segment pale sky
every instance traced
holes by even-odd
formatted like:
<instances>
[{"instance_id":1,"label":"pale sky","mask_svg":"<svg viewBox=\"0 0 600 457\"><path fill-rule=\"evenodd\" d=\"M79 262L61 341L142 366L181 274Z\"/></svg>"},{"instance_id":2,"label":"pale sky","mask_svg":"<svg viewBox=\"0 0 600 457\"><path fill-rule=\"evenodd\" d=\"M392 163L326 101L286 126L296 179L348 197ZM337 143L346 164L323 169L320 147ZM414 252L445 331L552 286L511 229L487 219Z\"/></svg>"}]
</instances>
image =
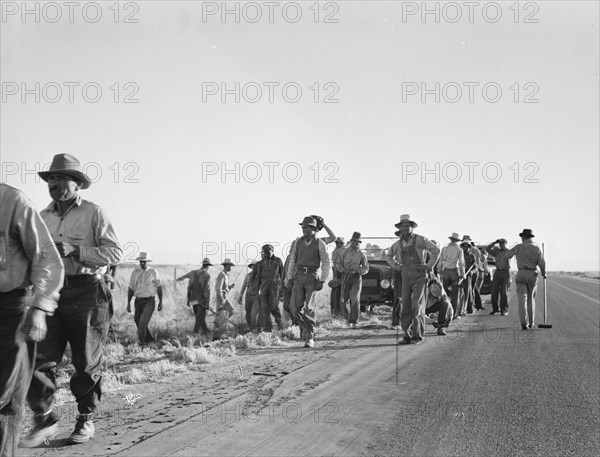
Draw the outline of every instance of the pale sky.
<instances>
[{"instance_id":1,"label":"pale sky","mask_svg":"<svg viewBox=\"0 0 600 457\"><path fill-rule=\"evenodd\" d=\"M68 7L57 1L62 14L40 2L38 23L34 13L22 17L21 2L2 2L1 34L1 180L26 192L41 210L50 200L45 183L28 171L49 164L56 152L75 154L95 181L82 195L106 209L130 260L145 250L159 263L198 263L208 252L215 263L228 256L241 263L259 254L253 247L268 242L286 244L301 233L298 223L308 214L320 214L337 235L349 238L355 229L365 236L393 236L400 214L409 213L419 225L415 232L445 244L453 231L484 244L502 236L516 244L520 230L530 227L545 246L548 270L599 270L599 7L596 1L520 2L517 19L514 2L499 2L501 18L493 23L496 12L483 1L469 21L469 8L459 1L462 17L453 23L457 11L440 2L438 23L433 14L421 18L421 2L362 1L298 2L302 17L293 24L297 6L279 1L270 23L268 3L239 4L240 17L209 14L223 2L121 2L117 24L112 1L100 2L102 17L94 23L95 10L80 1L70 23ZM241 173L221 176L222 168L236 169ZM232 91L222 103L221 84ZM94 86L103 90L97 102L86 101L96 96ZM239 102L235 102L235 83L240 83ZM291 103L298 87L303 91L296 103ZM251 24L259 7L263 17ZM421 88L431 90L422 101ZM128 95L138 103L122 103ZM73 102L69 101L69 83L73 89ZM138 23L123 23L127 15ZM203 169L217 172L203 177ZM26 2L33 12L37 2Z\"/></svg>"}]
</instances>

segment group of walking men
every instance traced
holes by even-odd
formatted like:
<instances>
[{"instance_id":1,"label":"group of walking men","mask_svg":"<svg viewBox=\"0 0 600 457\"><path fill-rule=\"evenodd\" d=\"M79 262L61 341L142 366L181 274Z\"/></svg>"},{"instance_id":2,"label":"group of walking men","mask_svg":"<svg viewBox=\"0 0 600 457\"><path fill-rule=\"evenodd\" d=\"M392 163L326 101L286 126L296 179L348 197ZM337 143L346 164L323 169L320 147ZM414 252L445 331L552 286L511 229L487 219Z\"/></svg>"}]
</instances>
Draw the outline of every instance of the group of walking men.
<instances>
[{"instance_id":1,"label":"group of walking men","mask_svg":"<svg viewBox=\"0 0 600 457\"><path fill-rule=\"evenodd\" d=\"M25 447L37 447L56 435L58 418L52 410L56 384L54 369L61 361L68 342L71 348L74 372L70 380L70 388L77 402L78 414L74 429L66 442L73 444L84 443L94 436L93 416L102 395L102 358L111 316L111 292L106 275L110 268L122 262L123 253L111 220L101 207L81 197L80 191L90 187L92 180L83 172L80 162L70 154L54 155L50 170L38 173L47 184L52 201L40 214L22 191L0 183L0 456L15 455L25 397L34 413L34 429L19 443ZM252 271L245 280L246 318L251 328L271 330L271 314L279 327L283 324L277 301L282 297L284 311L301 330L306 348L314 346L315 310L310 304L329 276L332 262L325 245L336 241L333 253L332 313L346 318L349 326L357 326L362 278L369 270L368 257L360 250L361 234L355 231L347 247L342 238L336 238L320 217L307 216L300 223L303 235L295 239L285 262L275 256L271 245L262 246L262 259L251 266ZM404 332L401 344L420 343L424 337L424 313L438 313L438 333L442 334L450 321L475 307L483 307L476 291L483 257L465 236L458 247L459 236L453 232L449 244L440 251L437 244L412 231L418 224L405 213L396 225L398 239L386 253L386 259L396 273L396 290L401 292L401 304L395 324L400 323ZM525 228L520 234L523 242L508 250L503 238L486 247L496 259L497 270L492 287L492 313L508 314L507 290L509 279L509 258L516 256L518 270L516 280L520 319L523 329L534 327L537 267L545 278L545 263L540 249L532 242L533 232ZM147 265L151 260L147 253L139 253L140 268L130 277L127 310L131 310L131 298L136 297L134 318L141 344L153 341L147 325L154 310L156 293L159 297L158 310L162 309L162 287L158 272ZM188 279L188 305L194 308L196 318L195 331L206 333L206 313L210 308L210 259L205 259L201 268L176 279ZM233 311L229 298L234 285L228 280L233 262L226 258L216 282L216 326L223 326ZM324 227L329 236L317 239L316 233ZM458 301L460 286L463 291L463 302Z\"/></svg>"}]
</instances>

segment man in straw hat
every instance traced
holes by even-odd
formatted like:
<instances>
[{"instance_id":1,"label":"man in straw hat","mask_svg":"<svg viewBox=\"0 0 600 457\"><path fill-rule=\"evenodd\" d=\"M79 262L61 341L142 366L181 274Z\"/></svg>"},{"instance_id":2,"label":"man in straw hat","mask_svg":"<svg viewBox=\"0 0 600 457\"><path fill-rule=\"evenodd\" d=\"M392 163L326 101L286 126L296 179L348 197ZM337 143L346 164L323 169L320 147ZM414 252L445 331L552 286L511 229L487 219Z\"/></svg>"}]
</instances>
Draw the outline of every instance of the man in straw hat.
<instances>
[{"instance_id":1,"label":"man in straw hat","mask_svg":"<svg viewBox=\"0 0 600 457\"><path fill-rule=\"evenodd\" d=\"M433 268L439 257L440 251L436 245L426 238L413 232L414 228L417 227L417 223L411 220L410 215L404 213L395 225L399 230L394 233L400 238L392 245L386 254L386 259L389 265L396 270L401 271L402 279L402 301L400 318L404 336L400 344L420 343L423 339L424 329L424 315L426 303L426 290L429 276L432 272ZM427 251L431 254L426 263Z\"/></svg>"},{"instance_id":2,"label":"man in straw hat","mask_svg":"<svg viewBox=\"0 0 600 457\"><path fill-rule=\"evenodd\" d=\"M131 299L135 296L135 305L134 321L137 327L139 340L141 346L156 341L148 327L151 318L155 307L155 294L159 297L158 309L159 313L163 308L163 292L159 273L156 269L148 266L148 263L152 261L147 252L141 252L135 260L139 261L140 268L133 269L131 276L128 289L127 304L127 312L131 313Z\"/></svg>"},{"instance_id":3,"label":"man in straw hat","mask_svg":"<svg viewBox=\"0 0 600 457\"><path fill-rule=\"evenodd\" d=\"M210 278L209 268L212 264L209 258L204 258L200 269L191 271L184 275L176 279L176 281L181 281L185 279L189 279L188 288L188 306L192 307L195 317L195 322L193 332L206 336L208 332L206 321L206 316L210 303Z\"/></svg>"},{"instance_id":4,"label":"man in straw hat","mask_svg":"<svg viewBox=\"0 0 600 457\"><path fill-rule=\"evenodd\" d=\"M218 274L215 286L216 298L216 315L213 322L215 331L223 331L225 328L225 323L224 314L227 312L229 318L233 314L234 310L228 299L230 291L234 288L235 284L229 284L229 273L235 264L228 257L220 264L223 266L223 270Z\"/></svg>"},{"instance_id":5,"label":"man in straw hat","mask_svg":"<svg viewBox=\"0 0 600 457\"><path fill-rule=\"evenodd\" d=\"M510 281L510 260L508 256L507 240L504 238L500 238L489 244L486 248L487 252L495 258L495 264L496 268L493 275L491 289L492 310L489 315L493 315L499 312L503 316L508 315L509 302L508 299L508 293ZM498 304L498 296L500 296L500 304ZM498 247L494 246L498 243Z\"/></svg>"},{"instance_id":6,"label":"man in straw hat","mask_svg":"<svg viewBox=\"0 0 600 457\"><path fill-rule=\"evenodd\" d=\"M314 347L314 331L315 320L306 309L314 293L321 290L330 270L330 259L323 241L315 237L317 229L317 221L308 215L300 224L302 228L303 236L296 239L289 256L289 264L285 277L286 287L290 287L293 278L293 285L290 309L294 319L298 324L303 332L306 347ZM317 274L320 269L320 278Z\"/></svg>"},{"instance_id":7,"label":"man in straw hat","mask_svg":"<svg viewBox=\"0 0 600 457\"><path fill-rule=\"evenodd\" d=\"M245 318L250 331L255 331L262 327L262 317L260 301L258 296L253 289L256 262L253 261L248 264L250 271L245 277L239 296L239 303L241 306L245 294Z\"/></svg>"},{"instance_id":8,"label":"man in straw hat","mask_svg":"<svg viewBox=\"0 0 600 457\"><path fill-rule=\"evenodd\" d=\"M437 329L437 334L440 336L444 336L447 334L444 328L449 326L453 316L453 310L447 295L444 290L443 286L436 276L433 276L428 285L427 294L427 302L425 312L427 314L437 313L438 315L437 322L433 322L433 326Z\"/></svg>"},{"instance_id":9,"label":"man in straw hat","mask_svg":"<svg viewBox=\"0 0 600 457\"><path fill-rule=\"evenodd\" d=\"M478 263L472 244L472 241L469 235L464 235L460 244L465 260L465 277L461 284L463 294L462 295L462 301L460 315L472 314L475 303L474 292L474 279L476 275Z\"/></svg>"},{"instance_id":10,"label":"man in straw hat","mask_svg":"<svg viewBox=\"0 0 600 457\"><path fill-rule=\"evenodd\" d=\"M64 281L64 267L47 227L31 201L23 192L0 182L0 456L16 456L24 402L35 365L36 343L43 340L47 329L46 321L56 310L59 290ZM28 289L32 286L33 297L27 297ZM49 432L56 433L57 427L55 423ZM26 300L30 302L28 308Z\"/></svg>"},{"instance_id":11,"label":"man in straw hat","mask_svg":"<svg viewBox=\"0 0 600 457\"><path fill-rule=\"evenodd\" d=\"M537 278L538 276L537 267L539 267L543 278L546 279L546 264L540 248L532 241L534 235L531 229L524 229L519 235L523 241L508 251L507 258L516 257L518 271L515 279L518 302L519 319L523 330L534 328L535 314L535 298L537 287Z\"/></svg>"},{"instance_id":12,"label":"man in straw hat","mask_svg":"<svg viewBox=\"0 0 600 457\"><path fill-rule=\"evenodd\" d=\"M342 275L342 290L341 311L342 317L346 318L349 326L353 328L357 327L357 321L359 316L360 304L360 295L362 287L362 276L368 273L369 269L368 261L365 253L359 249L360 243L362 242L360 232L354 232L350 241L350 246L341 253L336 262L336 268ZM350 301L350 313L348 313L347 306L347 301Z\"/></svg>"},{"instance_id":13,"label":"man in straw hat","mask_svg":"<svg viewBox=\"0 0 600 457\"><path fill-rule=\"evenodd\" d=\"M109 328L108 287L103 278L108 266L122 263L123 253L112 223L105 211L97 205L80 197L80 190L89 188L92 181L82 170L81 164L74 156L67 154L54 155L50 170L38 173L47 184L52 201L41 213L59 252L65 268L65 279L55 314L47 318L48 333L43 343L39 345L35 370L28 395L29 404L34 413L35 428L22 442L22 446L33 447L41 445L58 418L52 411L53 396L56 390L54 369L61 361L68 341L72 354L72 361L75 371L70 380L70 388L77 402L78 414L74 430L67 440L68 445L87 442L94 434L93 415L96 410L102 394L101 381L103 350Z\"/></svg>"},{"instance_id":14,"label":"man in straw hat","mask_svg":"<svg viewBox=\"0 0 600 457\"><path fill-rule=\"evenodd\" d=\"M261 251L262 259L256 264L254 269L255 273L254 281L252 285L253 293L259 297L261 308L261 329L267 332L271 332L272 328L271 313L275 319L279 330L282 330L282 317L278 305L279 288L281 281L283 270L283 264L282 260L274 255L274 247L270 244L265 244Z\"/></svg>"},{"instance_id":15,"label":"man in straw hat","mask_svg":"<svg viewBox=\"0 0 600 457\"><path fill-rule=\"evenodd\" d=\"M332 317L339 317L341 313L340 305L341 295L341 280L342 274L337 268L336 264L339 257L345 248L345 241L343 237L338 237L334 240L336 246L332 252L331 259L333 278L329 283L331 288L330 303L331 313Z\"/></svg>"},{"instance_id":16,"label":"man in straw hat","mask_svg":"<svg viewBox=\"0 0 600 457\"><path fill-rule=\"evenodd\" d=\"M459 280L465 278L465 262L463 250L459 247L458 243L460 240L458 233L454 232L449 236L450 242L442 248L439 265L440 275L442 279L444 289L450 298L455 318L460 318L459 313L463 311L459 308Z\"/></svg>"}]
</instances>

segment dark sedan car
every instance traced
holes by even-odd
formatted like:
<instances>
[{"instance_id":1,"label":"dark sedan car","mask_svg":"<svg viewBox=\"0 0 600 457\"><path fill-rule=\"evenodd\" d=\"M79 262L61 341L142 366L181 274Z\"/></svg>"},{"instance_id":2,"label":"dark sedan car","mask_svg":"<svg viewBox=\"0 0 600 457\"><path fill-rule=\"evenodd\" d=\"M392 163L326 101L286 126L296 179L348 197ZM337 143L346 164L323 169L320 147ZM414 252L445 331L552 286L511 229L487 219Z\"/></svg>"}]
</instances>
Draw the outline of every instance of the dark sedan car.
<instances>
[{"instance_id":1,"label":"dark sedan car","mask_svg":"<svg viewBox=\"0 0 600 457\"><path fill-rule=\"evenodd\" d=\"M393 280L392 269L385 260L369 260L369 270L367 274L363 276L361 295L360 299L361 303L361 311L365 311L368 307L371 312L375 305L392 305L394 297Z\"/></svg>"}]
</instances>

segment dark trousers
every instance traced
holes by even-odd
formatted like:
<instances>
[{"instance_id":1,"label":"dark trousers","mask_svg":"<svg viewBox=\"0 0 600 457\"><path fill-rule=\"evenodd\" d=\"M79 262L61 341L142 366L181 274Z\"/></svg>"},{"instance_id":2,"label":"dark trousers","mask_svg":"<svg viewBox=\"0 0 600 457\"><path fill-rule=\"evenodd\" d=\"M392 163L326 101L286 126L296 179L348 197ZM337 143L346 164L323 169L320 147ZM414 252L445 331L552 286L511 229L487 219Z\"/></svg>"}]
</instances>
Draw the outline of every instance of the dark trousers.
<instances>
[{"instance_id":1,"label":"dark trousers","mask_svg":"<svg viewBox=\"0 0 600 457\"><path fill-rule=\"evenodd\" d=\"M341 284L336 287L331 288L330 303L331 314L334 318L340 316ZM341 280L341 274L336 268L332 269L333 273L333 280Z\"/></svg>"},{"instance_id":2,"label":"dark trousers","mask_svg":"<svg viewBox=\"0 0 600 457\"><path fill-rule=\"evenodd\" d=\"M314 332L315 320L308 306L315 291L317 281L316 273L306 273L298 271L294 277L294 282L290 304L290 310L294 319L301 329L306 340L314 338Z\"/></svg>"},{"instance_id":3,"label":"dark trousers","mask_svg":"<svg viewBox=\"0 0 600 457\"><path fill-rule=\"evenodd\" d=\"M356 324L359 316L360 300L360 295L362 287L362 276L359 274L353 274L349 275L344 275L344 278L342 286L342 291L341 312L342 316L347 320L349 324ZM350 311L348 312L347 306L349 301L350 303Z\"/></svg>"},{"instance_id":4,"label":"dark trousers","mask_svg":"<svg viewBox=\"0 0 600 457\"><path fill-rule=\"evenodd\" d=\"M281 315L278 305L278 298L279 288L277 282L268 280L263 282L260 287L260 295L259 295L261 307L261 325L264 330L268 332L272 331L272 325L271 316L272 314L280 330L282 326Z\"/></svg>"},{"instance_id":5,"label":"dark trousers","mask_svg":"<svg viewBox=\"0 0 600 457\"><path fill-rule=\"evenodd\" d=\"M199 333L203 335L208 335L208 328L206 322L206 316L207 312L208 304L201 300L200 303L192 306L194 311L195 318L195 322L193 330L194 333Z\"/></svg>"},{"instance_id":6,"label":"dark trousers","mask_svg":"<svg viewBox=\"0 0 600 457\"><path fill-rule=\"evenodd\" d=\"M151 318L154 312L155 306L155 297L140 297L135 299L134 306L135 306L134 321L137 327L139 340L142 345L156 341L148 327Z\"/></svg>"},{"instance_id":7,"label":"dark trousers","mask_svg":"<svg viewBox=\"0 0 600 457\"><path fill-rule=\"evenodd\" d=\"M38 346L35 370L27 397L28 403L35 414L39 416L50 411L56 387L54 368L61 362L67 342L71 345L72 361L75 371L70 380L70 388L78 404L79 414L92 414L97 408L97 404L101 397L101 374L103 350L109 327L109 311L104 281L99 281L75 287L65 287L61 290L58 308L53 316L47 317L47 336Z\"/></svg>"},{"instance_id":8,"label":"dark trousers","mask_svg":"<svg viewBox=\"0 0 600 457\"><path fill-rule=\"evenodd\" d=\"M492 310L495 312L508 312L508 293L510 278L510 273L507 269L506 271L496 270L494 273L491 286L491 290ZM498 306L498 296L500 296L500 306Z\"/></svg>"},{"instance_id":9,"label":"dark trousers","mask_svg":"<svg viewBox=\"0 0 600 457\"><path fill-rule=\"evenodd\" d=\"M438 327L448 327L452 319L453 315L453 309L448 299L445 298L434 303L429 307L425 311L426 314L438 312Z\"/></svg>"},{"instance_id":10,"label":"dark trousers","mask_svg":"<svg viewBox=\"0 0 600 457\"><path fill-rule=\"evenodd\" d=\"M400 325L400 311L401 307L402 287L402 279L401 272L393 269L394 293L394 299L392 307L392 326Z\"/></svg>"},{"instance_id":11,"label":"dark trousers","mask_svg":"<svg viewBox=\"0 0 600 457\"><path fill-rule=\"evenodd\" d=\"M473 272L467 274L461 285L463 292L464 299L462 310L468 313L473 313L474 302L473 279Z\"/></svg>"},{"instance_id":12,"label":"dark trousers","mask_svg":"<svg viewBox=\"0 0 600 457\"><path fill-rule=\"evenodd\" d=\"M478 271L473 274L473 295L475 307L477 309L484 309L482 302L480 291L482 285L485 277L485 271Z\"/></svg>"},{"instance_id":13,"label":"dark trousers","mask_svg":"<svg viewBox=\"0 0 600 457\"><path fill-rule=\"evenodd\" d=\"M449 297L453 310L453 315L458 315L462 311L459 307L459 288L458 284L459 278L457 269L444 269L442 277L444 290Z\"/></svg>"},{"instance_id":14,"label":"dark trousers","mask_svg":"<svg viewBox=\"0 0 600 457\"><path fill-rule=\"evenodd\" d=\"M26 308L23 301L24 290L16 290L0 294L0 457L16 455L20 432L20 427L23 410L23 406L34 368L36 343L26 342L22 330L26 314Z\"/></svg>"},{"instance_id":15,"label":"dark trousers","mask_svg":"<svg viewBox=\"0 0 600 457\"><path fill-rule=\"evenodd\" d=\"M247 291L245 298L245 318L250 330L254 330L262 327L262 314L260 302L260 298Z\"/></svg>"},{"instance_id":16,"label":"dark trousers","mask_svg":"<svg viewBox=\"0 0 600 457\"><path fill-rule=\"evenodd\" d=\"M288 288L282 285L283 297L283 309L285 313L287 313L291 320L293 325L299 325L291 310L290 305L292 297L293 282L292 280L292 285Z\"/></svg>"}]
</instances>

